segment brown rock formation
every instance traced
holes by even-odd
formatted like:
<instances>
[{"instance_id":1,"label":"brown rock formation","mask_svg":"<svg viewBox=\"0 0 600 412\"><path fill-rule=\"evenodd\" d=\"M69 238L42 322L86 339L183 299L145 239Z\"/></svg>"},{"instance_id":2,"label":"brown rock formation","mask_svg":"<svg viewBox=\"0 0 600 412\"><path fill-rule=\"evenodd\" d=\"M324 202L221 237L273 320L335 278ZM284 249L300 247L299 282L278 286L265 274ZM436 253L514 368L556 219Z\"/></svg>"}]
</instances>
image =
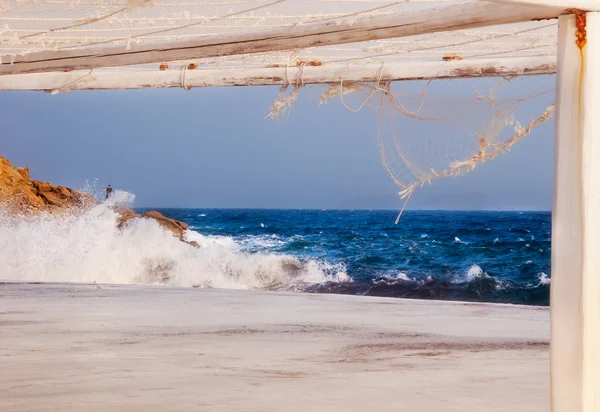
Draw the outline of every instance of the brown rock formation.
<instances>
[{"instance_id":1,"label":"brown rock formation","mask_svg":"<svg viewBox=\"0 0 600 412\"><path fill-rule=\"evenodd\" d=\"M29 172L27 168L15 168L4 158L0 157L0 209L6 209L13 213L19 213L23 214L43 211L51 213L66 209L75 208L88 207L97 203L93 197L87 194L73 190L63 186L54 186L46 182L34 181L30 180Z\"/></svg>"},{"instance_id":2,"label":"brown rock formation","mask_svg":"<svg viewBox=\"0 0 600 412\"><path fill-rule=\"evenodd\" d=\"M75 209L86 209L99 203L94 197L88 194L62 186L55 186L50 183L32 180L31 181L28 168L14 168L9 161L0 156L0 210L7 210L11 213L20 214L26 214L43 212L58 213ZM148 218L156 220L162 227L171 232L178 238L183 241L183 233L189 226L183 222L168 218L156 211L148 211L142 216L123 206L114 206L113 210L119 214L118 225L121 229L131 220L137 218Z\"/></svg>"},{"instance_id":3,"label":"brown rock formation","mask_svg":"<svg viewBox=\"0 0 600 412\"><path fill-rule=\"evenodd\" d=\"M150 211L146 212L142 215L146 218L151 218L155 220L162 226L180 238L182 238L184 231L188 229L188 225L186 223L165 217L160 213L156 211Z\"/></svg>"},{"instance_id":4,"label":"brown rock formation","mask_svg":"<svg viewBox=\"0 0 600 412\"><path fill-rule=\"evenodd\" d=\"M188 227L187 223L168 218L156 211L151 211L145 212L142 216L129 209L119 206L114 210L121 215L118 221L118 227L121 228L125 227L131 219L142 218L148 218L156 220L163 228L173 233L173 235L183 241L184 232ZM197 247L197 244L193 245Z\"/></svg>"}]
</instances>

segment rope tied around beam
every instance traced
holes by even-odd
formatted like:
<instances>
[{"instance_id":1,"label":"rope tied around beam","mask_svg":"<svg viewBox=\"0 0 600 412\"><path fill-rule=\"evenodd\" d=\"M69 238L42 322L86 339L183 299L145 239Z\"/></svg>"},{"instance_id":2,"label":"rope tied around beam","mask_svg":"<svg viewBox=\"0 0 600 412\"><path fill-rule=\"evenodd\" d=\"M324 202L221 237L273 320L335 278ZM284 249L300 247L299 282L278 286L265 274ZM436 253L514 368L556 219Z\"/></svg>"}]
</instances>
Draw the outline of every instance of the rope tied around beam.
<instances>
[{"instance_id":1,"label":"rope tied around beam","mask_svg":"<svg viewBox=\"0 0 600 412\"><path fill-rule=\"evenodd\" d=\"M192 88L186 85L186 75L188 68L187 64L182 67L180 79L181 87L186 91L188 91Z\"/></svg>"},{"instance_id":2,"label":"rope tied around beam","mask_svg":"<svg viewBox=\"0 0 600 412\"><path fill-rule=\"evenodd\" d=\"M90 69L88 73L78 78L59 87L54 89L49 90L45 90L48 92L52 95L55 95L62 92L67 94L71 90L69 86L70 86L74 85L78 83L89 76L91 76L93 72L93 69Z\"/></svg>"},{"instance_id":3,"label":"rope tied around beam","mask_svg":"<svg viewBox=\"0 0 600 412\"><path fill-rule=\"evenodd\" d=\"M289 62L287 63L285 73L287 84L281 87L277 97L269 109L269 111L265 118L270 118L276 120L286 121L289 117L299 95L299 89L304 86L303 74L306 63L302 62L293 64L294 67L298 67L298 71L294 83L292 83L289 74L290 63L296 54L295 51L291 56ZM291 85L292 90L288 95L287 91Z\"/></svg>"}]
</instances>

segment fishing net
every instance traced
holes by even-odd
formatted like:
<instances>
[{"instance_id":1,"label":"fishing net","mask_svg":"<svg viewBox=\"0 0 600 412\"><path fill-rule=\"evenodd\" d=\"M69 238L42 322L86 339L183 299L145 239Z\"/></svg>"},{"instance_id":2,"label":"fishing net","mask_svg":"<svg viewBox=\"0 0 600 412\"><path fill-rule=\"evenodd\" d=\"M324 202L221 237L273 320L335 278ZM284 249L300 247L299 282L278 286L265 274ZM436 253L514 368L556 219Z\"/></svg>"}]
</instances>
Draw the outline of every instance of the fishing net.
<instances>
[{"instance_id":1,"label":"fishing net","mask_svg":"<svg viewBox=\"0 0 600 412\"><path fill-rule=\"evenodd\" d=\"M403 202L397 222L415 190L436 179L463 175L474 170L477 166L511 150L512 146L531 133L539 125L549 120L554 110L554 76L523 76L512 78L487 78L440 80L393 82L379 80L373 83L347 82L342 79L322 92L320 104L324 104L336 99L353 113L368 108L378 117L377 139L382 163L395 183L401 188L399 195ZM282 88L266 117L281 120L287 119L302 87L302 80L297 80Z\"/></svg>"},{"instance_id":2,"label":"fishing net","mask_svg":"<svg viewBox=\"0 0 600 412\"><path fill-rule=\"evenodd\" d=\"M335 98L353 112L370 108L379 120L377 136L383 165L399 188L405 206L417 188L437 178L462 175L505 152L552 115L554 95L552 82L543 80L549 76L465 79L474 76L528 75L554 73L557 38L557 16L565 13L563 9L473 0L199 0L190 2L171 0L0 0L0 90L44 90L54 93L82 90L162 87L182 87L284 85L267 116L285 122L306 84L321 84L323 105Z\"/></svg>"}]
</instances>

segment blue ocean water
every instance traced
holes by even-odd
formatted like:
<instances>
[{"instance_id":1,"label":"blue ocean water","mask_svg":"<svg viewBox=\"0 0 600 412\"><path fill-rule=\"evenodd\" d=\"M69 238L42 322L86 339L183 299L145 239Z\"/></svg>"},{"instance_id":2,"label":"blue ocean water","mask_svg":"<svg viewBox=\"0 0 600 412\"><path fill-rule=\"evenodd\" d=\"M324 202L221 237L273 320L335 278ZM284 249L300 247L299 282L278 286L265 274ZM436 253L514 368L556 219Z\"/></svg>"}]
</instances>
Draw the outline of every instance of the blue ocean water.
<instances>
[{"instance_id":1,"label":"blue ocean water","mask_svg":"<svg viewBox=\"0 0 600 412\"><path fill-rule=\"evenodd\" d=\"M394 224L396 211L272 210L191 209L161 209L163 215L189 223L190 229L206 236L223 236L232 238L246 254L262 253L292 255L303 261L315 261L324 263L323 267L338 271L343 270L352 280L345 282L327 282L305 285L304 290L308 292L336 293L379 296L510 303L533 305L549 305L551 222L550 212L490 212L406 211L398 225Z\"/></svg>"}]
</instances>

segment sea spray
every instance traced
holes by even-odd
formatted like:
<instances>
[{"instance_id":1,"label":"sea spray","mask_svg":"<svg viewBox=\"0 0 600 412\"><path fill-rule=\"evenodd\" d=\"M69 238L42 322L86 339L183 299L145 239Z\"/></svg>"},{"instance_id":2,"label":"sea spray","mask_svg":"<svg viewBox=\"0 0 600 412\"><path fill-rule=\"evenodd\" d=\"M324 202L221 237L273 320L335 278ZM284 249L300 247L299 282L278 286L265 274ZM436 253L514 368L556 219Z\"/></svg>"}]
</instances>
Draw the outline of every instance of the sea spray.
<instances>
[{"instance_id":1,"label":"sea spray","mask_svg":"<svg viewBox=\"0 0 600 412\"><path fill-rule=\"evenodd\" d=\"M115 191L108 202L86 212L62 218L54 217L21 219L4 216L0 227L0 278L31 281L65 280L72 281L157 284L161 285L286 290L432 299L443 299L547 305L549 301L550 277L550 215L545 213L479 212L408 212L402 226L393 225L394 213L385 211L329 211L217 209L161 209L163 215L188 223L193 230L185 233L184 239L199 243L200 249L189 246L166 233L152 220L131 220L123 230L116 229L113 206L132 203L133 195ZM509 228L526 229L531 232L526 238L530 248L518 240L525 235Z\"/></svg>"},{"instance_id":2,"label":"sea spray","mask_svg":"<svg viewBox=\"0 0 600 412\"><path fill-rule=\"evenodd\" d=\"M24 217L0 213L0 279L18 281L69 282L167 285L183 287L208 287L242 289L301 289L308 284L351 281L342 264L333 265L321 260L301 259L290 255L269 253L248 253L230 236L206 236L193 232L186 232L185 237L198 243L201 247L195 247L180 241L167 232L155 220L142 218L131 220L121 230L117 226L119 216L114 210L114 205L133 204L134 196L128 192L114 191L107 201L84 211L72 211L56 215L44 214Z\"/></svg>"},{"instance_id":3,"label":"sea spray","mask_svg":"<svg viewBox=\"0 0 600 412\"><path fill-rule=\"evenodd\" d=\"M546 285L550 285L551 281L550 277L549 277L546 273L542 272L538 274L538 276L539 282L537 286Z\"/></svg>"}]
</instances>

